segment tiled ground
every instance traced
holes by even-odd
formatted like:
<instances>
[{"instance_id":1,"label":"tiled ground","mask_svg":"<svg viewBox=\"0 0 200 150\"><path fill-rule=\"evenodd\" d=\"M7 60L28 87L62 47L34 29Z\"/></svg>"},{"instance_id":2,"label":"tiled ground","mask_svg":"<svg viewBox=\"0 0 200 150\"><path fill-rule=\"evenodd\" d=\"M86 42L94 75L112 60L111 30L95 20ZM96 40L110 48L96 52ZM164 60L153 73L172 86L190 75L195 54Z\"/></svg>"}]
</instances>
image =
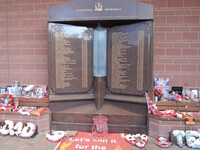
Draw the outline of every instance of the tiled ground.
<instances>
[{"instance_id":1,"label":"tiled ground","mask_svg":"<svg viewBox=\"0 0 200 150\"><path fill-rule=\"evenodd\" d=\"M56 148L57 143L52 143L46 140L45 137L45 133L39 133L35 138L29 139L24 139L15 137L5 136L0 136L0 150L54 150L55 146ZM155 145L155 139L149 137L149 139L148 143L144 149L142 150L158 150L162 149ZM186 146L185 146L182 148L180 148L175 145L168 149L173 150L192 150ZM139 148L137 148L134 146L133 145L132 150L139 150Z\"/></svg>"}]
</instances>

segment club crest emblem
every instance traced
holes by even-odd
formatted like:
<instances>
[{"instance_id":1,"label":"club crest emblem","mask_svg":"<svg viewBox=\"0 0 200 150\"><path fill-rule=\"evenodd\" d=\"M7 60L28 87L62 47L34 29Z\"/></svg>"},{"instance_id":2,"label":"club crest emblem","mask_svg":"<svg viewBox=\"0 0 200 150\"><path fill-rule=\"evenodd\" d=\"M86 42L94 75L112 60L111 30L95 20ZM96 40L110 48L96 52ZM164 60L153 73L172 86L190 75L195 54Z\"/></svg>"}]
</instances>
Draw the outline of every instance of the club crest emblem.
<instances>
[{"instance_id":1,"label":"club crest emblem","mask_svg":"<svg viewBox=\"0 0 200 150\"><path fill-rule=\"evenodd\" d=\"M95 5L95 11L102 11L103 10L103 6L101 2L97 2Z\"/></svg>"}]
</instances>

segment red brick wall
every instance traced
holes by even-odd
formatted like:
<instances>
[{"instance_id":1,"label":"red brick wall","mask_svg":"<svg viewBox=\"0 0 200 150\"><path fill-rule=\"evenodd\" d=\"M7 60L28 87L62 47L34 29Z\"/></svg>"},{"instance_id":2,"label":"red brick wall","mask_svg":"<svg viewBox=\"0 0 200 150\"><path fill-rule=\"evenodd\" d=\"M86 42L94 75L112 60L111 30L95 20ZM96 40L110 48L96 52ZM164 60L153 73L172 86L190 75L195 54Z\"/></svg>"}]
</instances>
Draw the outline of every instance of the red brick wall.
<instances>
[{"instance_id":1,"label":"red brick wall","mask_svg":"<svg viewBox=\"0 0 200 150\"><path fill-rule=\"evenodd\" d=\"M158 75L160 77L170 77L170 85L173 86L196 87L200 88L200 16L200 0L153 0L152 3L154 6L155 30L154 54L154 76Z\"/></svg>"},{"instance_id":2,"label":"red brick wall","mask_svg":"<svg viewBox=\"0 0 200 150\"><path fill-rule=\"evenodd\" d=\"M14 80L18 80L22 83L27 84L47 84L48 77L47 68L47 8L59 4L69 1L70 0L0 0L0 87L9 83L12 84ZM170 86L196 87L200 88L200 11L200 0L139 0L139 1L152 4L154 5L155 33L154 42L154 77L170 77Z\"/></svg>"},{"instance_id":3,"label":"red brick wall","mask_svg":"<svg viewBox=\"0 0 200 150\"><path fill-rule=\"evenodd\" d=\"M47 66L47 8L58 4L66 2L68 0L0 0L0 86L3 86L7 84L13 84L13 81L18 80L24 84L47 84L48 79Z\"/></svg>"}]
</instances>

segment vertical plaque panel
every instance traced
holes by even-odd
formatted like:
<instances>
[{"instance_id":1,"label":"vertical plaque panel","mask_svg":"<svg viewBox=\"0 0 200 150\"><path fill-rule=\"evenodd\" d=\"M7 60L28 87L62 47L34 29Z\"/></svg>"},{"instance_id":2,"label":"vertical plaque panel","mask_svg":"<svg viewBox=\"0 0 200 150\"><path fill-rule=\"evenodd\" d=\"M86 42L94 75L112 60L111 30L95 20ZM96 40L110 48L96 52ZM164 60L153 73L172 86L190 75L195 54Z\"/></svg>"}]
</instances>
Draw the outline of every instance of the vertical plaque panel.
<instances>
[{"instance_id":1,"label":"vertical plaque panel","mask_svg":"<svg viewBox=\"0 0 200 150\"><path fill-rule=\"evenodd\" d=\"M49 23L50 53L50 80L50 87L54 93L81 93L89 91L91 89L93 76L92 75L92 47L93 42L92 40L93 32L90 28L74 26L70 25L51 23Z\"/></svg>"},{"instance_id":2,"label":"vertical plaque panel","mask_svg":"<svg viewBox=\"0 0 200 150\"><path fill-rule=\"evenodd\" d=\"M139 90L143 90L143 82L144 66L144 30L139 30L138 33L138 47L137 62L137 88L135 89Z\"/></svg>"},{"instance_id":3,"label":"vertical plaque panel","mask_svg":"<svg viewBox=\"0 0 200 150\"><path fill-rule=\"evenodd\" d=\"M151 20L146 22L142 22L129 25L119 26L114 27L109 30L108 35L108 88L111 93L121 94L136 95L143 95L145 91L149 89L149 82L151 82L150 75L150 65L149 63L151 47L150 48L151 42L152 24Z\"/></svg>"}]
</instances>

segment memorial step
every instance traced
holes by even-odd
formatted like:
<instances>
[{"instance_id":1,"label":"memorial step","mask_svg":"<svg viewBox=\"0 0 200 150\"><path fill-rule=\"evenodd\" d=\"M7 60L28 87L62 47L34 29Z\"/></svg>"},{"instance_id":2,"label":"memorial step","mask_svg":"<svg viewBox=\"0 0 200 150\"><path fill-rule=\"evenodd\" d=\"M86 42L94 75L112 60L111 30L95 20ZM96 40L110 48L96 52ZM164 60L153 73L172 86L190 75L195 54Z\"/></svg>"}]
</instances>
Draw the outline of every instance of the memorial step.
<instances>
[{"instance_id":1,"label":"memorial step","mask_svg":"<svg viewBox=\"0 0 200 150\"><path fill-rule=\"evenodd\" d=\"M102 114L108 117L108 124L131 125L146 125L147 123L147 116L140 115L134 114L136 115L125 115L127 116L121 115L110 115ZM62 113L52 113L52 122L62 122L79 123L87 123L92 124L93 122L93 117L98 114L80 114Z\"/></svg>"},{"instance_id":2,"label":"memorial step","mask_svg":"<svg viewBox=\"0 0 200 150\"><path fill-rule=\"evenodd\" d=\"M51 128L57 130L76 130L81 131L90 132L93 122L93 117L100 114L104 115L108 117L108 120L109 132L118 132L139 133L143 133L147 134L147 126L146 105L129 103L115 102L106 101L100 110L97 110L93 101L91 101L84 105L74 105L74 102L73 104L73 108L71 107L64 110L54 111L52 112L51 123ZM67 105L70 105L69 101ZM79 104L79 102L76 103Z\"/></svg>"},{"instance_id":3,"label":"memorial step","mask_svg":"<svg viewBox=\"0 0 200 150\"><path fill-rule=\"evenodd\" d=\"M84 100L80 101L76 100L75 101L71 101L65 100L67 101L60 101L50 102L50 110L53 112L65 113L82 114L96 114L115 115L147 115L147 107L146 103L133 103L125 102L109 101L105 101L102 107L98 110L97 109L95 105L93 100Z\"/></svg>"},{"instance_id":4,"label":"memorial step","mask_svg":"<svg viewBox=\"0 0 200 150\"><path fill-rule=\"evenodd\" d=\"M109 132L110 133L135 133L133 134L140 133L147 134L147 126L143 125L129 125L119 124L121 125L117 124L108 124ZM92 124L88 123L78 123L62 122L52 122L51 127L54 130L76 130L84 132L91 132Z\"/></svg>"}]
</instances>

